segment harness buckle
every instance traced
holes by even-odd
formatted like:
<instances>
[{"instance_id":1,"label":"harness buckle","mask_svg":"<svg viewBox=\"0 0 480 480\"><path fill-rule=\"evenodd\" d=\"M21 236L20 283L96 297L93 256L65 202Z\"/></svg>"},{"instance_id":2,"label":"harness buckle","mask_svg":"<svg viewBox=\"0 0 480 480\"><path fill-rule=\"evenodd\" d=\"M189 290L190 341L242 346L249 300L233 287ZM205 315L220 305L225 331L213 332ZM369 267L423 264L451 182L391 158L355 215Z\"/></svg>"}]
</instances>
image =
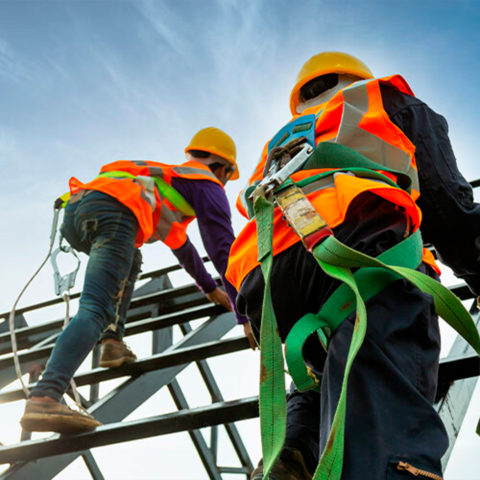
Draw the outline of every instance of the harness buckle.
<instances>
[{"instance_id":1,"label":"harness buckle","mask_svg":"<svg viewBox=\"0 0 480 480\"><path fill-rule=\"evenodd\" d=\"M273 190L287 180L289 176L302 168L314 150L312 146L306 142L306 137L302 137L293 140L282 147L276 147L271 150L267 159L264 171L264 177L250 196L249 199L252 200L262 191L266 195L270 194Z\"/></svg>"}]
</instances>

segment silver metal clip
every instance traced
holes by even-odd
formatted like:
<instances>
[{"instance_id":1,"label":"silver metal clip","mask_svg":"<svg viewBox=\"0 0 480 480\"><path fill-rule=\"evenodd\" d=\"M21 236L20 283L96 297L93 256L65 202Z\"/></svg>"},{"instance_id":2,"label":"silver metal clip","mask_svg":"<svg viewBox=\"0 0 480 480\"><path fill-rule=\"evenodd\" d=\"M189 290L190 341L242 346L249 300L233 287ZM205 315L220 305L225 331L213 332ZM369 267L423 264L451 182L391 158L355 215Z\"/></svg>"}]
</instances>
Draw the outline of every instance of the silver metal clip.
<instances>
[{"instance_id":1,"label":"silver metal clip","mask_svg":"<svg viewBox=\"0 0 480 480\"><path fill-rule=\"evenodd\" d=\"M262 189L266 195L275 188L283 183L291 175L302 168L314 150L308 143L302 147L300 151L279 170L275 164L272 165L267 176L258 184L256 189ZM253 199L255 191L248 198Z\"/></svg>"},{"instance_id":2,"label":"silver metal clip","mask_svg":"<svg viewBox=\"0 0 480 480\"><path fill-rule=\"evenodd\" d=\"M56 295L60 296L69 291L74 286L77 274L81 263L75 251L72 247L66 245L62 245L62 240L61 238L59 247L51 253L51 261L54 272L54 279L55 291ZM77 260L77 264L74 270L64 275L60 275L60 274L57 262L57 257L59 253L72 253Z\"/></svg>"}]
</instances>

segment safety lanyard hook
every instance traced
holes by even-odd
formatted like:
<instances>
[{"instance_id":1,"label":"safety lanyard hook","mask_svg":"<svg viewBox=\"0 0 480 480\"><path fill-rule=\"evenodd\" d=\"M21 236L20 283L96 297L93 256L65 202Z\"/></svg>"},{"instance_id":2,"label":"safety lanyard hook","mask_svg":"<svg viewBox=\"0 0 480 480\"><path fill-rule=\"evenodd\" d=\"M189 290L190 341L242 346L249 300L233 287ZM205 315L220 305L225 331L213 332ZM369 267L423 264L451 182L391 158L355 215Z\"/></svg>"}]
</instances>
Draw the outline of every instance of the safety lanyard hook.
<instances>
[{"instance_id":1,"label":"safety lanyard hook","mask_svg":"<svg viewBox=\"0 0 480 480\"><path fill-rule=\"evenodd\" d=\"M268 196L274 189L283 183L294 173L302 168L305 164L310 156L313 152L313 148L306 142L303 137L291 142L290 146L288 145L277 150L282 150L279 158L280 162L276 162L274 158L269 158L266 168L268 172L261 182L257 186L256 191L252 192L250 199L252 200L256 197L260 195Z\"/></svg>"},{"instance_id":2,"label":"safety lanyard hook","mask_svg":"<svg viewBox=\"0 0 480 480\"><path fill-rule=\"evenodd\" d=\"M74 249L70 246L66 245L62 245L63 237L60 237L59 247L51 253L51 261L54 273L54 277L55 291L56 295L61 296L66 292L68 293L75 283L76 277L81 263ZM61 253L71 253L75 257L77 262L74 270L66 274L62 275L60 273L57 262L57 256Z\"/></svg>"}]
</instances>

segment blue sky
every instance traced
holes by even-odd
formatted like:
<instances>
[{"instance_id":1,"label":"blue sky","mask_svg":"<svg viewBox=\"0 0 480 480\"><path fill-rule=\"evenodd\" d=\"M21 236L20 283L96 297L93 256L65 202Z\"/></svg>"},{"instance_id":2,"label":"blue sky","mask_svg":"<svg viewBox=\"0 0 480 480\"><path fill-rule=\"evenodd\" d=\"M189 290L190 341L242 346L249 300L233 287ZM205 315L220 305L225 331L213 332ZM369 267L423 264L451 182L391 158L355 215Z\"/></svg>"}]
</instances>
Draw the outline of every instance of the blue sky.
<instances>
[{"instance_id":1,"label":"blue sky","mask_svg":"<svg viewBox=\"0 0 480 480\"><path fill-rule=\"evenodd\" d=\"M300 66L312 55L323 50L343 50L361 58L378 77L398 73L406 77L416 95L448 119L453 147L460 167L468 179L480 178L476 141L480 122L478 80L480 73L480 3L476 1L333 1L203 0L199 1L85 0L0 0L0 203L2 218L0 241L2 257L0 310L8 310L21 287L47 252L52 200L65 191L69 177L73 175L84 181L95 176L101 164L118 159L148 159L172 163L182 162L184 146L198 129L211 125L224 129L237 143L241 179L226 186L232 203L257 160L264 143L289 119L288 97ZM479 456L467 453L480 448L480 440L471 435L460 453L452 479L472 479L471 471L480 470ZM173 256L161 244L145 247L145 271L173 263ZM51 273L47 270L25 298L25 304L52 296ZM235 230L241 229L242 219L234 212ZM252 457L256 460L258 443L254 442ZM176 478L203 478L179 473ZM199 236L193 227L191 237L198 242Z\"/></svg>"}]
</instances>

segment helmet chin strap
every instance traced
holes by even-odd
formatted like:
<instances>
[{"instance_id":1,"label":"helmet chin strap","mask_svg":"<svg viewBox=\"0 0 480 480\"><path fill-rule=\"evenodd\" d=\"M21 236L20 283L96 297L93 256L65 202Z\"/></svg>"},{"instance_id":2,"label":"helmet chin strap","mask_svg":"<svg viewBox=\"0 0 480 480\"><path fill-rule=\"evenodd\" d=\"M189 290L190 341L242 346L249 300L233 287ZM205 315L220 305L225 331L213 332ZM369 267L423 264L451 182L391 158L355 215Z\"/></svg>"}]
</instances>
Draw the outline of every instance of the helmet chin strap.
<instances>
[{"instance_id":1,"label":"helmet chin strap","mask_svg":"<svg viewBox=\"0 0 480 480\"><path fill-rule=\"evenodd\" d=\"M353 83L362 79L351 75L339 74L338 79L337 85L306 101L299 103L296 109L298 114L301 114L306 109L311 107L320 105L328 101L337 93L341 90L347 87Z\"/></svg>"}]
</instances>

